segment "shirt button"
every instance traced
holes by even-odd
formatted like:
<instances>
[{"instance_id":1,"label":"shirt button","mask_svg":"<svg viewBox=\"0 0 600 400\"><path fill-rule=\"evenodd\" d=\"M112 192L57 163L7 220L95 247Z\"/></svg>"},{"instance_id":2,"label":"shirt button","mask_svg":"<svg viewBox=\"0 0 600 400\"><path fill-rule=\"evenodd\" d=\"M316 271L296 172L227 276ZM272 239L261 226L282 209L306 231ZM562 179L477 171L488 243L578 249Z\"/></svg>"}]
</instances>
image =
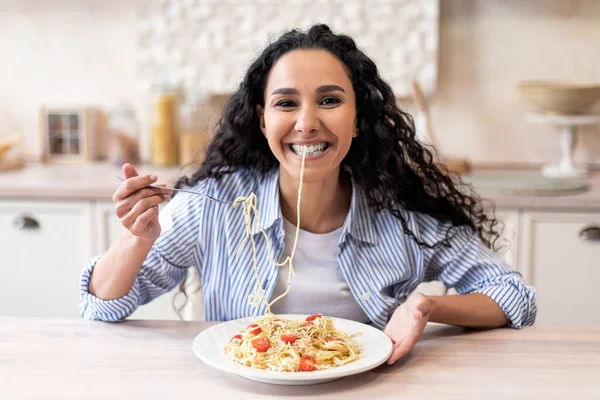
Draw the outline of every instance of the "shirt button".
<instances>
[{"instance_id":1,"label":"shirt button","mask_svg":"<svg viewBox=\"0 0 600 400\"><path fill-rule=\"evenodd\" d=\"M371 294L367 292L368 293L363 293L360 298L362 299L360 300L367 301L371 298Z\"/></svg>"}]
</instances>

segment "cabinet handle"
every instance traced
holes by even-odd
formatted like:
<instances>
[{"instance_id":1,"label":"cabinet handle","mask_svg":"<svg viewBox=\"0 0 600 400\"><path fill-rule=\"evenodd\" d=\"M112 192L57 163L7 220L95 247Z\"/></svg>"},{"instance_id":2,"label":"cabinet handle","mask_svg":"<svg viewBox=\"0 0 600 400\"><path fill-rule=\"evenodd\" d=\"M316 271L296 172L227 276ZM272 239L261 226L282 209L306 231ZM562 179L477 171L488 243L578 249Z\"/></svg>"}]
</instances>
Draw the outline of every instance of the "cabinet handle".
<instances>
[{"instance_id":1,"label":"cabinet handle","mask_svg":"<svg viewBox=\"0 0 600 400\"><path fill-rule=\"evenodd\" d=\"M581 230L579 234L579 237L584 240L593 241L600 241L600 227L596 226L588 226Z\"/></svg>"},{"instance_id":2,"label":"cabinet handle","mask_svg":"<svg viewBox=\"0 0 600 400\"><path fill-rule=\"evenodd\" d=\"M29 230L34 230L39 229L40 225L38 221L32 217L27 215L20 215L15 218L13 222L14 226L20 229Z\"/></svg>"}]
</instances>

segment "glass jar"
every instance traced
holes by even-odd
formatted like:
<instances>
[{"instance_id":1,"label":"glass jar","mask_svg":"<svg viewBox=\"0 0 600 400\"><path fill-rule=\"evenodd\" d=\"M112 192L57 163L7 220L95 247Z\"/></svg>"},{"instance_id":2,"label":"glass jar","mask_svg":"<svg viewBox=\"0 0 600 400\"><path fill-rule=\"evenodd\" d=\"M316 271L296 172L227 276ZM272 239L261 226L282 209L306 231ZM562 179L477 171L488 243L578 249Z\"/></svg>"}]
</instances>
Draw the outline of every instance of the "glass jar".
<instances>
[{"instance_id":1,"label":"glass jar","mask_svg":"<svg viewBox=\"0 0 600 400\"><path fill-rule=\"evenodd\" d=\"M186 96L186 100L180 110L180 144L179 148L181 165L197 167L204 161L205 154L210 138L209 129L210 105L208 97L191 93Z\"/></svg>"},{"instance_id":2,"label":"glass jar","mask_svg":"<svg viewBox=\"0 0 600 400\"><path fill-rule=\"evenodd\" d=\"M109 141L108 156L110 163L121 166L125 163L135 164L140 163L140 149L138 124L133 107L129 103L121 102L109 115L108 127Z\"/></svg>"},{"instance_id":3,"label":"glass jar","mask_svg":"<svg viewBox=\"0 0 600 400\"><path fill-rule=\"evenodd\" d=\"M162 85L154 87L152 98L151 127L151 155L150 160L152 164L162 166L175 166L179 164L178 149L178 117L177 113L178 105L178 96L176 91L170 87Z\"/></svg>"}]
</instances>

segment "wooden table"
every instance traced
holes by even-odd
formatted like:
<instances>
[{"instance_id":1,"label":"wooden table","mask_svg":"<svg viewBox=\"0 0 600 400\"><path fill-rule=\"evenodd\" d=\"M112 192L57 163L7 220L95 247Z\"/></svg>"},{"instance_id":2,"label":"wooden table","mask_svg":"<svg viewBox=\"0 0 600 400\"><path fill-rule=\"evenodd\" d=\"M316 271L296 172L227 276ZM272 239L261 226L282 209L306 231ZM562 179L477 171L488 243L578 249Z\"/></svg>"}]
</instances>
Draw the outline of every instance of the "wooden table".
<instances>
[{"instance_id":1,"label":"wooden table","mask_svg":"<svg viewBox=\"0 0 600 400\"><path fill-rule=\"evenodd\" d=\"M215 323L207 322L148 321L128 321L121 323L108 323L79 320L38 320L0 317L0 399L46 398L51 399L232 399L277 398L292 396L296 399L449 399L600 399L600 330L545 330L533 328L518 330L468 331L460 328L437 325L429 326L424 336L410 355L392 367L386 365L366 373L324 384L300 387L275 386L255 382L208 367L192 354L192 340L199 332Z\"/></svg>"}]
</instances>

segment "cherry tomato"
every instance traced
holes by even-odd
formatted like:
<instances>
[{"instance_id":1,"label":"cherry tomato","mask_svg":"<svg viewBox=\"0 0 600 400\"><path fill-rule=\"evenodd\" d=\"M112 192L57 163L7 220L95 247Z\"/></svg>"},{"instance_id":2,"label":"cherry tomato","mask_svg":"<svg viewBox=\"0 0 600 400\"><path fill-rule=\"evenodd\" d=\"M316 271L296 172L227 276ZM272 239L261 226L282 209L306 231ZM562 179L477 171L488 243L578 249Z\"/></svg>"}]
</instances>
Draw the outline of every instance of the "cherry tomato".
<instances>
[{"instance_id":1,"label":"cherry tomato","mask_svg":"<svg viewBox=\"0 0 600 400\"><path fill-rule=\"evenodd\" d=\"M305 327L313 325L313 323L309 321L305 322L300 326Z\"/></svg>"},{"instance_id":2,"label":"cherry tomato","mask_svg":"<svg viewBox=\"0 0 600 400\"><path fill-rule=\"evenodd\" d=\"M252 346L259 352L265 352L269 349L270 345L270 344L269 340L263 337L260 337L253 340L252 341Z\"/></svg>"},{"instance_id":3,"label":"cherry tomato","mask_svg":"<svg viewBox=\"0 0 600 400\"><path fill-rule=\"evenodd\" d=\"M315 370L316 366L316 361L315 357L311 356L302 356L300 360L299 365L299 369L302 371L311 371Z\"/></svg>"},{"instance_id":4,"label":"cherry tomato","mask_svg":"<svg viewBox=\"0 0 600 400\"><path fill-rule=\"evenodd\" d=\"M246 329L250 334L257 335L261 333L262 331L262 329L256 324L250 324ZM251 330L248 330L252 328L255 328Z\"/></svg>"},{"instance_id":5,"label":"cherry tomato","mask_svg":"<svg viewBox=\"0 0 600 400\"><path fill-rule=\"evenodd\" d=\"M231 340L229 341L232 342L238 340L242 341L240 340L242 340L242 335L238 334L234 336L233 336Z\"/></svg>"},{"instance_id":6,"label":"cherry tomato","mask_svg":"<svg viewBox=\"0 0 600 400\"><path fill-rule=\"evenodd\" d=\"M297 339L297 337L293 335L286 334L282 334L284 335L281 335L281 339L284 343L289 344L293 344Z\"/></svg>"},{"instance_id":7,"label":"cherry tomato","mask_svg":"<svg viewBox=\"0 0 600 400\"><path fill-rule=\"evenodd\" d=\"M343 342L344 340L342 338L336 337L328 336L324 338L325 343L326 342L339 341Z\"/></svg>"},{"instance_id":8,"label":"cherry tomato","mask_svg":"<svg viewBox=\"0 0 600 400\"><path fill-rule=\"evenodd\" d=\"M317 318L319 318L323 316L319 313L320 314L311 315L306 318L306 321L312 321L316 319Z\"/></svg>"}]
</instances>

